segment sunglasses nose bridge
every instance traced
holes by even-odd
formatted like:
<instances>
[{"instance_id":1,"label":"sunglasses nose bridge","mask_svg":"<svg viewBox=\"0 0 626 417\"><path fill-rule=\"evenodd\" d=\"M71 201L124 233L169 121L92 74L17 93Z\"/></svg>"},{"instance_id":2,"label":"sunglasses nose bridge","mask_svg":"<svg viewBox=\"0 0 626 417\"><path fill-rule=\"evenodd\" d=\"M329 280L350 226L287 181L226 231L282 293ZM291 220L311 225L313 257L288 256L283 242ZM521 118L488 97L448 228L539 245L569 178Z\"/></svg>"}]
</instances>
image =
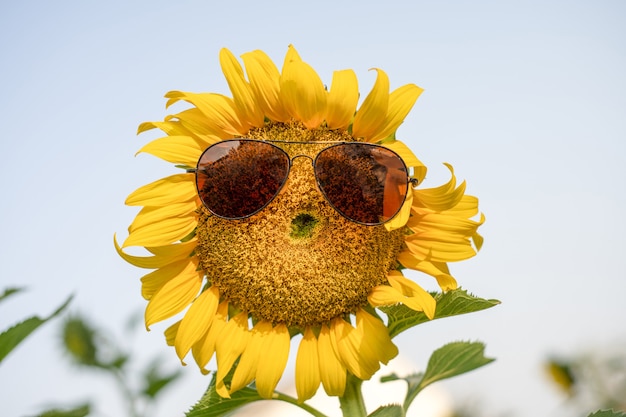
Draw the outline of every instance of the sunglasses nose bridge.
<instances>
[{"instance_id":1,"label":"sunglasses nose bridge","mask_svg":"<svg viewBox=\"0 0 626 417\"><path fill-rule=\"evenodd\" d=\"M302 206L311 205L313 201L326 200L320 191L315 171L315 158L306 154L297 154L290 157L290 171L284 187L281 191L286 193L295 192L299 193L297 198L301 201ZM312 163L309 165L304 161L296 163L297 158L307 159Z\"/></svg>"},{"instance_id":2,"label":"sunglasses nose bridge","mask_svg":"<svg viewBox=\"0 0 626 417\"><path fill-rule=\"evenodd\" d=\"M301 158L308 159L311 163L311 169L312 167L311 175L316 178L315 179L316 184L317 182L317 178L315 172L315 158L309 155L305 154L297 154L291 157L290 158L290 167L294 169L294 163L296 159ZM302 170L307 170L308 168L301 164L300 163L296 169L300 172L301 176L304 171Z\"/></svg>"},{"instance_id":3,"label":"sunglasses nose bridge","mask_svg":"<svg viewBox=\"0 0 626 417\"><path fill-rule=\"evenodd\" d=\"M301 157L306 158L308 158L312 163L314 162L314 158L309 155L305 154L297 154L290 158L292 163L293 163L294 160Z\"/></svg>"}]
</instances>

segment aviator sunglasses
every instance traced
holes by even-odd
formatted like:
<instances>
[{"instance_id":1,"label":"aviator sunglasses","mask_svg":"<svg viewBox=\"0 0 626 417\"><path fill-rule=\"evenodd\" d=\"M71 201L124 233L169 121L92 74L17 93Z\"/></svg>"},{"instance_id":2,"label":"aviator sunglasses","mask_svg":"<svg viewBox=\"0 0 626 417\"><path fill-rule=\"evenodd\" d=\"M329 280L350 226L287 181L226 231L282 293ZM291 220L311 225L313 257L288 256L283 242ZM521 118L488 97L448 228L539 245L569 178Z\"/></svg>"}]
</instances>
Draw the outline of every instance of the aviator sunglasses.
<instances>
[{"instance_id":1,"label":"aviator sunglasses","mask_svg":"<svg viewBox=\"0 0 626 417\"><path fill-rule=\"evenodd\" d=\"M208 147L201 155L196 168L187 172L195 172L197 192L204 206L215 216L232 220L248 218L264 209L279 193L287 180L293 160L299 157L306 157L312 161L315 176L318 187L327 202L341 215L351 221L365 225L379 225L393 218L400 210L407 195L409 184L416 185L418 180L410 178L407 167L399 155L390 149L375 144L356 142L299 142L271 140L231 139L218 142ZM303 154L291 156L276 144L330 144L313 157Z\"/></svg>"}]
</instances>

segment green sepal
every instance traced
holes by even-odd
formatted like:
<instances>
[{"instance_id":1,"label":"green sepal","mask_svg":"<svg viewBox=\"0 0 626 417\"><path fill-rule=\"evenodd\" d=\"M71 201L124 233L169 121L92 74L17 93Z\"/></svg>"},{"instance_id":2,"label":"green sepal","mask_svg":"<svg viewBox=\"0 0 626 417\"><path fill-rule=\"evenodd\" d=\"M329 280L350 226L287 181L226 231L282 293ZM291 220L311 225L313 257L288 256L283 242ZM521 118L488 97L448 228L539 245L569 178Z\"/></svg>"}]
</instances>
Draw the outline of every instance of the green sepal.
<instances>
[{"instance_id":1,"label":"green sepal","mask_svg":"<svg viewBox=\"0 0 626 417\"><path fill-rule=\"evenodd\" d=\"M490 308L501 303L494 299L483 299L470 294L461 288L443 293L437 293L433 294L436 301L436 307L434 319L470 313ZM402 304L391 306L377 307L388 316L388 326L389 333L392 338L404 331L417 325L431 321L423 312L419 312L411 309Z\"/></svg>"},{"instance_id":2,"label":"green sepal","mask_svg":"<svg viewBox=\"0 0 626 417\"><path fill-rule=\"evenodd\" d=\"M390 405L382 406L375 410L375 411L368 415L368 417L405 417L405 412L403 408L397 404L392 404Z\"/></svg>"},{"instance_id":3,"label":"green sepal","mask_svg":"<svg viewBox=\"0 0 626 417\"><path fill-rule=\"evenodd\" d=\"M185 164L176 164L175 167L176 168L182 169L188 172L194 172L196 168Z\"/></svg>"},{"instance_id":4,"label":"green sepal","mask_svg":"<svg viewBox=\"0 0 626 417\"><path fill-rule=\"evenodd\" d=\"M485 357L484 352L485 347L483 343L477 342L452 342L436 350L430 357L426 370L423 374L417 374L402 378L392 374L381 379L382 383L395 380L403 380L407 382L408 386L407 394L403 406L406 411L410 405L420 391L435 382L441 380L466 373L495 361L494 359Z\"/></svg>"},{"instance_id":5,"label":"green sepal","mask_svg":"<svg viewBox=\"0 0 626 417\"><path fill-rule=\"evenodd\" d=\"M626 417L626 414L620 411L615 411L611 409L612 410L600 410L594 413L588 415L590 416L587 417Z\"/></svg>"},{"instance_id":6,"label":"green sepal","mask_svg":"<svg viewBox=\"0 0 626 417\"><path fill-rule=\"evenodd\" d=\"M255 401L263 400L256 390L250 387L246 387L231 394L231 398L224 398L220 397L216 390L216 374L213 372L211 381L207 390L199 402L195 405L186 413L186 417L214 417L225 416L238 408Z\"/></svg>"},{"instance_id":7,"label":"green sepal","mask_svg":"<svg viewBox=\"0 0 626 417\"><path fill-rule=\"evenodd\" d=\"M35 330L40 326L61 313L65 309L74 296L71 296L49 316L45 318L41 318L37 316L31 317L17 324L0 334L0 362L18 345ZM6 296L7 292L6 290L4 296Z\"/></svg>"}]
</instances>

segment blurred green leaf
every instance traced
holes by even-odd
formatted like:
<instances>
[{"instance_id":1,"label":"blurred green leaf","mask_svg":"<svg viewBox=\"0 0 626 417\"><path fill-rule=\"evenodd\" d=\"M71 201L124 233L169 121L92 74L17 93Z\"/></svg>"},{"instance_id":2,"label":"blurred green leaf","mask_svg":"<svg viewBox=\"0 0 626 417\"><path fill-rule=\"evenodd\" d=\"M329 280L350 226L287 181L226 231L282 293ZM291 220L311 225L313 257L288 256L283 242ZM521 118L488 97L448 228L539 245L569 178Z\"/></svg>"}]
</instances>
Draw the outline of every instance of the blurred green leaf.
<instances>
[{"instance_id":1,"label":"blurred green leaf","mask_svg":"<svg viewBox=\"0 0 626 417\"><path fill-rule=\"evenodd\" d=\"M215 389L215 373L213 373L212 379L208 389L204 395L200 400L186 415L186 417L214 417L225 416L238 408L255 401L263 400L254 389L247 387L240 390L232 394L230 399L226 399L219 396Z\"/></svg>"},{"instance_id":2,"label":"blurred green leaf","mask_svg":"<svg viewBox=\"0 0 626 417\"><path fill-rule=\"evenodd\" d=\"M96 341L97 331L81 317L74 315L65 320L62 327L62 333L63 345L74 361L79 365L94 366L100 368L105 368L109 367L98 360L98 350Z\"/></svg>"},{"instance_id":3,"label":"blurred green leaf","mask_svg":"<svg viewBox=\"0 0 626 417\"><path fill-rule=\"evenodd\" d=\"M501 303L497 300L493 299L483 299L470 294L465 290L461 289L457 289L443 293L433 294L437 303L434 319L470 313L490 308ZM388 316L388 326L389 333L392 338L404 331L410 328L423 323L431 321L423 312L418 312L409 308L401 304L378 308Z\"/></svg>"},{"instance_id":4,"label":"blurred green leaf","mask_svg":"<svg viewBox=\"0 0 626 417\"><path fill-rule=\"evenodd\" d=\"M146 370L144 373L144 388L142 392L144 395L150 398L155 398L161 391L164 388L179 378L182 374L180 370L165 374L160 368L160 361L154 361Z\"/></svg>"},{"instance_id":5,"label":"blurred green leaf","mask_svg":"<svg viewBox=\"0 0 626 417\"><path fill-rule=\"evenodd\" d=\"M576 377L572 368L572 364L560 359L551 359L546 364L546 369L551 379L555 384L569 395L573 395L576 383Z\"/></svg>"},{"instance_id":6,"label":"blurred green leaf","mask_svg":"<svg viewBox=\"0 0 626 417\"><path fill-rule=\"evenodd\" d=\"M620 411L608 410L601 410L591 414L590 413L588 417L626 417L626 414Z\"/></svg>"},{"instance_id":7,"label":"blurred green leaf","mask_svg":"<svg viewBox=\"0 0 626 417\"><path fill-rule=\"evenodd\" d=\"M36 417L83 417L87 416L90 412L90 404L85 404L74 408L65 410L57 409L49 410L42 413Z\"/></svg>"},{"instance_id":8,"label":"blurred green leaf","mask_svg":"<svg viewBox=\"0 0 626 417\"><path fill-rule=\"evenodd\" d=\"M3 294L0 295L0 301L5 300L3 299L7 298L12 295L20 292L24 290L24 288L14 287L10 287L12 288L7 288L5 289Z\"/></svg>"},{"instance_id":9,"label":"blurred green leaf","mask_svg":"<svg viewBox=\"0 0 626 417\"><path fill-rule=\"evenodd\" d=\"M126 364L129 360L130 359L128 355L124 354L119 354L109 363L108 367L116 368L121 370Z\"/></svg>"},{"instance_id":10,"label":"blurred green leaf","mask_svg":"<svg viewBox=\"0 0 626 417\"><path fill-rule=\"evenodd\" d=\"M402 407L396 404L389 405L380 407L369 415L368 417L404 417L405 413Z\"/></svg>"},{"instance_id":11,"label":"blurred green leaf","mask_svg":"<svg viewBox=\"0 0 626 417\"><path fill-rule=\"evenodd\" d=\"M459 375L471 371L494 361L494 359L484 357L484 344L477 342L452 342L436 350L431 356L428 363L426 371L422 374L415 374L400 378L394 374L381 378L381 382L385 382L397 380L403 380L407 382L408 388L405 401L403 406L406 411L419 392L429 385L437 381Z\"/></svg>"},{"instance_id":12,"label":"blurred green leaf","mask_svg":"<svg viewBox=\"0 0 626 417\"><path fill-rule=\"evenodd\" d=\"M45 318L40 318L36 316L27 319L17 324L0 334L0 362L18 345L35 330L44 323L60 314L67 306L71 301L73 296L70 296L66 301L49 316ZM6 290L4 296L6 296Z\"/></svg>"}]
</instances>

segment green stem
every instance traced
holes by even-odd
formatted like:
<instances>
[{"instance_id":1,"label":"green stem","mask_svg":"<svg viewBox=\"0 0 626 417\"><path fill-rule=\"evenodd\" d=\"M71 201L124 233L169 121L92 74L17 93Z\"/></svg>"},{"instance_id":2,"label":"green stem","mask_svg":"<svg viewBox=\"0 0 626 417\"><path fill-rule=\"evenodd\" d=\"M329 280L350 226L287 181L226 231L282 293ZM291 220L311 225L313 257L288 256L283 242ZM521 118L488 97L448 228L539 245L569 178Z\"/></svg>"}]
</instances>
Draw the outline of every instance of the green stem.
<instances>
[{"instance_id":1,"label":"green stem","mask_svg":"<svg viewBox=\"0 0 626 417\"><path fill-rule=\"evenodd\" d=\"M354 376L348 374L345 391L343 396L339 397L340 404L344 417L366 417L367 413L364 402L361 390L362 381Z\"/></svg>"},{"instance_id":2,"label":"green stem","mask_svg":"<svg viewBox=\"0 0 626 417\"><path fill-rule=\"evenodd\" d=\"M296 399L285 394L280 393L275 391L274 396L275 399L286 402L299 407L312 415L316 417L328 417L314 408L308 405L303 403L299 403Z\"/></svg>"},{"instance_id":3,"label":"green stem","mask_svg":"<svg viewBox=\"0 0 626 417\"><path fill-rule=\"evenodd\" d=\"M115 378L118 383L119 388L126 400L130 416L133 417L141 417L137 410L135 396L131 390L126 382L126 378L121 370L116 368L106 368L111 371Z\"/></svg>"}]
</instances>

